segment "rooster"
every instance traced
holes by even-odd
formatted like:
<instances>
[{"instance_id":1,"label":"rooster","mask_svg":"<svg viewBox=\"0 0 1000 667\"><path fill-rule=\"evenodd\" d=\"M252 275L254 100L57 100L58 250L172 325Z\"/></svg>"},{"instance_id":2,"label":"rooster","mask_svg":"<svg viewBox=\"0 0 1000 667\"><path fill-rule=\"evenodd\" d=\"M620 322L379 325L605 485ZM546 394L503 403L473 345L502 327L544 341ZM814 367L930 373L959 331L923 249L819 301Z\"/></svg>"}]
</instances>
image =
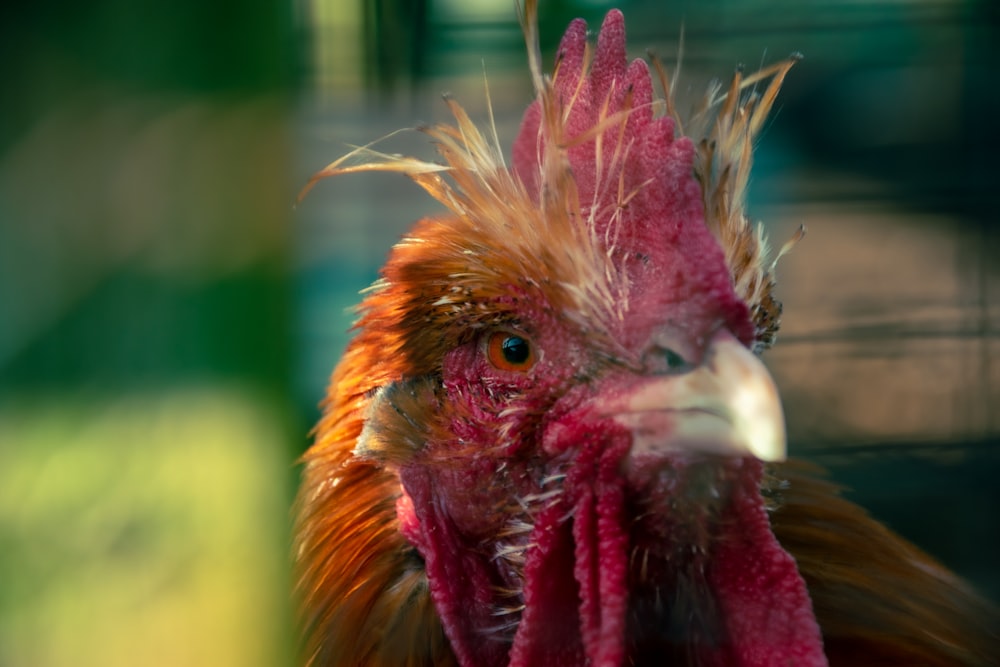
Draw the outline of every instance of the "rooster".
<instances>
[{"instance_id":1,"label":"rooster","mask_svg":"<svg viewBox=\"0 0 1000 667\"><path fill-rule=\"evenodd\" d=\"M743 212L752 144L795 57L710 90L687 119L675 110L667 68L653 60L666 99L654 98L653 75L644 61L627 62L623 14L609 12L592 47L581 19L571 23L560 44L552 76L542 74L533 1L521 16L536 98L526 112L508 166L494 131L481 132L455 100L446 100L456 122L425 129L437 145L442 164L358 149L313 178L370 170L405 173L445 206L448 213L420 221L396 247L361 305L356 335L335 370L314 444L307 453L297 512L298 588L303 604L307 663L314 666L611 667L638 665L773 665L998 665L995 611L949 572L838 495L837 488L803 465L785 462L785 432L778 392L757 354L771 344L779 324L773 273L761 233Z\"/></svg>"}]
</instances>

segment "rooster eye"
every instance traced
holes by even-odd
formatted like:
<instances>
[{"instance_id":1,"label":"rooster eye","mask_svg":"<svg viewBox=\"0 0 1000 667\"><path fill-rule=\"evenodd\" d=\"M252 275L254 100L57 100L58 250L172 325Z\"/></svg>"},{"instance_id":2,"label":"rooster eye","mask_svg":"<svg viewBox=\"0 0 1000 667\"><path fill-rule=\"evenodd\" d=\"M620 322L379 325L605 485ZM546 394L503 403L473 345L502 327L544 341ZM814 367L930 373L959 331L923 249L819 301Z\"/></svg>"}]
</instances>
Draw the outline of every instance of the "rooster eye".
<instances>
[{"instance_id":1,"label":"rooster eye","mask_svg":"<svg viewBox=\"0 0 1000 667\"><path fill-rule=\"evenodd\" d=\"M529 370L535 363L536 359L534 350L529 340L523 336L510 332L493 332L488 339L486 352L488 358L492 365L501 370L523 372Z\"/></svg>"}]
</instances>

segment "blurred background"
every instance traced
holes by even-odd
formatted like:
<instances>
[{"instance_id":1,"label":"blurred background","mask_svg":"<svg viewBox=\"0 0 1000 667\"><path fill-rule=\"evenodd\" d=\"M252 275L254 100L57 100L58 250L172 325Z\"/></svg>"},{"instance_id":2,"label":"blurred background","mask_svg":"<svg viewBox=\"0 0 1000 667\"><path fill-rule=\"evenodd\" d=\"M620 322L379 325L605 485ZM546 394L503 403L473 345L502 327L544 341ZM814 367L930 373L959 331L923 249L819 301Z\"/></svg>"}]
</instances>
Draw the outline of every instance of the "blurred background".
<instances>
[{"instance_id":1,"label":"blurred background","mask_svg":"<svg viewBox=\"0 0 1000 667\"><path fill-rule=\"evenodd\" d=\"M0 666L281 665L294 660L288 569L289 504L324 384L346 341L358 292L373 280L388 249L417 217L437 207L402 176L361 174L323 182L297 207L295 195L310 175L350 149L402 128L448 119L439 95L450 91L476 119L486 122L485 72L501 139L510 143L532 94L512 0L256 1L233 9L193 0L145 3L98 1L6 4L0 11L0 557ZM786 310L777 346L764 356L783 391L793 452L825 465L859 502L998 599L1000 546L1000 228L996 223L999 7L989 0L781 1L542 0L541 30L547 63L568 20L581 15L595 28L611 5L625 10L634 57L651 49L671 63L684 25L682 100L698 95L707 81L803 51L760 142L750 207L778 246L802 223L809 234L779 265L779 293ZM418 132L403 132L381 143L383 150L433 157L433 149Z\"/></svg>"}]
</instances>

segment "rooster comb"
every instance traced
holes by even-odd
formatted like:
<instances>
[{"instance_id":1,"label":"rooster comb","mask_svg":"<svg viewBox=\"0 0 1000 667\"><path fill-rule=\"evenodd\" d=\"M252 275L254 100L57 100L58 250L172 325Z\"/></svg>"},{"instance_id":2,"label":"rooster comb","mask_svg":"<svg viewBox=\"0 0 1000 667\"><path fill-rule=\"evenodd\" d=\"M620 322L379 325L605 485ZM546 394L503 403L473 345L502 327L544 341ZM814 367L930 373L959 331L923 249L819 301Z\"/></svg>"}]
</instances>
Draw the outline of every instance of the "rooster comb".
<instances>
[{"instance_id":1,"label":"rooster comb","mask_svg":"<svg viewBox=\"0 0 1000 667\"><path fill-rule=\"evenodd\" d=\"M696 179L705 223L721 245L736 293L749 306L755 327L755 347L759 350L772 345L782 306L772 297L774 263L804 235L802 227L772 260L769 256L761 224L753 224L746 214L746 193L751 170L753 145L773 105L786 74L801 57L798 53L748 76L738 67L728 86L713 82L688 115L677 111L674 93L680 63L671 77L665 65L653 55L650 60L663 91L664 99L655 99L649 69L644 61L627 62L624 17L619 10L611 10L604 19L594 51L588 41L585 21L572 21L560 44L553 78L543 74L537 33L536 2L529 0L521 17L537 99L529 113L514 148L515 167L520 166L518 158L535 150L542 180L557 180L568 162L583 202L589 202L590 219L600 232L601 220L615 220L606 210L620 210L635 197L646 199L659 210L684 208L676 184L685 182L683 171L690 170ZM582 169L573 152L581 143L596 138L597 146L590 149L594 169ZM534 183L530 169L521 176L545 193L557 189ZM686 142L673 142L674 137L690 139L695 149L688 155ZM530 135L537 128L538 141Z\"/></svg>"}]
</instances>

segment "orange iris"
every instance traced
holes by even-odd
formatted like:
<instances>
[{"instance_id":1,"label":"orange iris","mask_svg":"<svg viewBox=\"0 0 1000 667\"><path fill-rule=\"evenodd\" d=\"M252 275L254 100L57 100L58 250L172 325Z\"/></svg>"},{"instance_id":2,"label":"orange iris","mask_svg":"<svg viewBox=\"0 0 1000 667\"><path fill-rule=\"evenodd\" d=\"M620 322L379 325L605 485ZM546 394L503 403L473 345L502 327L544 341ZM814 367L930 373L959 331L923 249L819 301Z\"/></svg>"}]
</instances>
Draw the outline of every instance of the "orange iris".
<instances>
[{"instance_id":1,"label":"orange iris","mask_svg":"<svg viewBox=\"0 0 1000 667\"><path fill-rule=\"evenodd\" d=\"M491 334L487 342L486 351L487 357L493 366L502 371L525 372L534 366L537 360L534 347L528 338L522 335L508 331L498 331Z\"/></svg>"}]
</instances>

